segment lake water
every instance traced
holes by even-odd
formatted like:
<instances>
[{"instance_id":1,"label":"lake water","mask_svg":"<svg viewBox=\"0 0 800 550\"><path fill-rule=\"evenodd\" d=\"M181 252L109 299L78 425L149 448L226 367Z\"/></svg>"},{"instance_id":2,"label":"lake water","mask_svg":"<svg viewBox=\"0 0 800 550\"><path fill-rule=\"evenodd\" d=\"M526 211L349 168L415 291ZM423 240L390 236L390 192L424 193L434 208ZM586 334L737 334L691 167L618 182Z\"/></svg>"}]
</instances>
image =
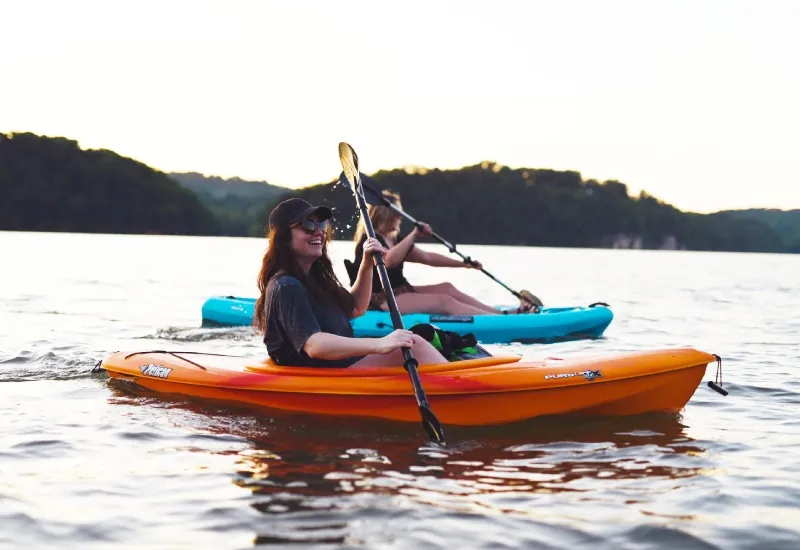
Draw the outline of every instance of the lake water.
<instances>
[{"instance_id":1,"label":"lake water","mask_svg":"<svg viewBox=\"0 0 800 550\"><path fill-rule=\"evenodd\" d=\"M202 300L213 294L255 295L255 279L266 242L257 239L18 233L0 233L0 545L11 548L251 548L595 548L800 548L800 384L796 376L800 362L800 255L460 246L511 287L530 289L548 305L572 305L606 301L616 314L603 339L544 345L494 345L487 348L539 356L566 356L689 345L723 357L725 398L704 385L714 378L714 365L681 415L595 420L540 420L503 428L459 429L446 426L448 448L429 445L419 425L286 415L207 402L127 394L91 368L113 350L199 350L237 355L266 353L259 337L248 328L200 329ZM512 304L513 296L477 271L409 266L406 273L413 283L425 284L448 280L489 303ZM352 243L336 242L331 249L341 279L346 280L341 260L352 255Z\"/></svg>"}]
</instances>

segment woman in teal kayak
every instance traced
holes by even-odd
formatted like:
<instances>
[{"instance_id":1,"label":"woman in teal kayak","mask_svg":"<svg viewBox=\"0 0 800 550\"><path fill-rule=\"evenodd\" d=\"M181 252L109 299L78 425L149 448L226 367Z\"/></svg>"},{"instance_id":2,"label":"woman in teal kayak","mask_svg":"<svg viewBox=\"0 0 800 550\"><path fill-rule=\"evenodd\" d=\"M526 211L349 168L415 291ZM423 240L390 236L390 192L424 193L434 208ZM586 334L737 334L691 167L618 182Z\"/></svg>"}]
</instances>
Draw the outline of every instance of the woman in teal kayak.
<instances>
[{"instance_id":1,"label":"woman in teal kayak","mask_svg":"<svg viewBox=\"0 0 800 550\"><path fill-rule=\"evenodd\" d=\"M365 314L372 291L372 255L386 252L376 239L367 239L362 247L364 260L350 291L343 287L334 273L327 251L327 244L332 233L330 225L332 210L323 206L313 206L301 199L293 198L282 202L273 209L269 217L268 236L269 241L258 278L260 295L255 305L254 325L264 336L264 341L270 356L277 364L286 366L359 367L403 364L402 347L410 347L421 365L448 362L429 342L407 330L396 330L383 338L355 338L349 319Z\"/></svg>"},{"instance_id":2,"label":"woman in teal kayak","mask_svg":"<svg viewBox=\"0 0 800 550\"><path fill-rule=\"evenodd\" d=\"M432 231L428 224L421 223L403 239L397 240L403 218L386 205L369 205L369 213L378 241L387 251L384 256L388 276L401 313L420 313L454 315L496 315L504 312L481 302L458 289L449 282L431 285L411 285L403 274L404 262L413 262L435 267L482 268L479 262L468 263L433 252L424 251L414 245L418 237L430 235ZM354 238L356 245L355 259L350 275L353 280L356 271L361 272L364 245L368 241L363 220L358 225ZM373 291L369 304L370 309L389 310L377 270L373 269ZM382 194L396 206L401 208L399 195L384 190ZM532 307L528 304L517 309L515 313L529 313Z\"/></svg>"}]
</instances>

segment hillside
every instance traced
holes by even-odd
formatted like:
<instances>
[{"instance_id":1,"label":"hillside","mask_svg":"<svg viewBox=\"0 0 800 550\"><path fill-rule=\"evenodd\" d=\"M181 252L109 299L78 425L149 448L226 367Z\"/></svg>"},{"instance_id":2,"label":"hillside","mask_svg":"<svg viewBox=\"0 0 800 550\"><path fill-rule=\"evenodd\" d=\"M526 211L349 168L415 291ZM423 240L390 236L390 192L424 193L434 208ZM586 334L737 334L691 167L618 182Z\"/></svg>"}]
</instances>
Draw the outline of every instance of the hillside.
<instances>
[{"instance_id":1,"label":"hillside","mask_svg":"<svg viewBox=\"0 0 800 550\"><path fill-rule=\"evenodd\" d=\"M372 176L377 187L401 193L404 208L416 218L432 224L439 233L459 243L571 247L596 247L771 252L792 252L776 230L759 220L723 213L705 215L683 212L643 192L637 197L630 196L626 185L617 181L584 181L578 172L528 168L514 169L488 162L455 170L395 170L378 172ZM344 186L333 182L305 188L293 193L313 203L323 203L337 208L337 238L351 238L357 219L353 198ZM265 222L267 212L262 212L260 222Z\"/></svg>"},{"instance_id":2,"label":"hillside","mask_svg":"<svg viewBox=\"0 0 800 550\"><path fill-rule=\"evenodd\" d=\"M684 212L645 193L630 196L626 184L616 181L583 180L579 172L528 168L515 169L488 162L453 170L415 168L381 171L371 176L375 186L401 193L404 208L415 217L434 226L437 232L458 243L541 246L704 250L762 252L800 252L800 211L768 210L723 211L708 215ZM338 239L351 239L358 219L351 193L337 179L295 191L263 182L219 178L195 173L164 174L141 163L106 150L82 150L74 140L23 133L0 135L0 230L262 236L269 211L279 200L294 196L335 207Z\"/></svg>"},{"instance_id":3,"label":"hillside","mask_svg":"<svg viewBox=\"0 0 800 550\"><path fill-rule=\"evenodd\" d=\"M46 137L28 133L0 134L0 230L51 231L101 233L130 233L212 235L219 233L219 224L213 215L196 196L163 174L141 163L107 150L82 150L76 141L60 137Z\"/></svg>"},{"instance_id":4,"label":"hillside","mask_svg":"<svg viewBox=\"0 0 800 550\"><path fill-rule=\"evenodd\" d=\"M767 225L776 231L783 239L785 245L795 253L800 253L800 209L789 210L767 209L746 209L744 210L733 210L720 212L742 219L750 219L758 221Z\"/></svg>"},{"instance_id":5,"label":"hillside","mask_svg":"<svg viewBox=\"0 0 800 550\"><path fill-rule=\"evenodd\" d=\"M219 222L223 234L233 236L246 236L251 233L253 221L264 208L278 197L290 190L261 181L249 181L238 178L225 179L215 176L208 176L194 172L187 173L168 173L170 177L186 188L194 192L204 204L212 211Z\"/></svg>"}]
</instances>

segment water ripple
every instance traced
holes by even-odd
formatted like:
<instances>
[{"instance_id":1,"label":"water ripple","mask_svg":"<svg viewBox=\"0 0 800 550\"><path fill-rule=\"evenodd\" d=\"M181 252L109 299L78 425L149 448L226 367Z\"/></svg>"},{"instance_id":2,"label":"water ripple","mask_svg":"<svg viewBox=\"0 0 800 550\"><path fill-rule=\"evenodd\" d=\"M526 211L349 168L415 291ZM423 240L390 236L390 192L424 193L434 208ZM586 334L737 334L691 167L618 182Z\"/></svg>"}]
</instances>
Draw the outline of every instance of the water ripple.
<instances>
[{"instance_id":1,"label":"water ripple","mask_svg":"<svg viewBox=\"0 0 800 550\"><path fill-rule=\"evenodd\" d=\"M800 482L796 411L800 403L798 311L790 297L799 293L798 257L774 256L764 265L751 255L474 247L511 286L526 286L531 276L518 265L548 265L536 273L536 293L554 304L590 303L597 296L614 305L615 319L603 339L538 346L515 344L489 346L492 351L517 352L544 358L689 345L722 355L726 399L702 384L681 414L609 419L544 419L508 426L480 428L446 427L449 443L444 449L426 442L418 424L302 416L156 394L109 382L106 374L90 372L98 360L116 349L187 349L235 355L263 353L263 342L250 328L202 328L199 317L202 300L219 292L249 295L262 240L165 237L0 234L4 251L23 246L30 261L9 272L0 291L0 462L0 545L12 547L107 548L178 547L241 548L564 548L631 549L654 548L795 549L800 538ZM507 303L507 292L478 274L456 269L451 281L491 303ZM88 245L110 256L102 265L67 261L55 275L46 263L54 238L69 257L81 257ZM408 276L423 284L439 282L440 273L409 266ZM586 278L586 255L609 260ZM207 257L227 258L209 274ZM336 253L349 258L352 246L343 242ZM715 378L711 368L703 381Z\"/></svg>"}]
</instances>

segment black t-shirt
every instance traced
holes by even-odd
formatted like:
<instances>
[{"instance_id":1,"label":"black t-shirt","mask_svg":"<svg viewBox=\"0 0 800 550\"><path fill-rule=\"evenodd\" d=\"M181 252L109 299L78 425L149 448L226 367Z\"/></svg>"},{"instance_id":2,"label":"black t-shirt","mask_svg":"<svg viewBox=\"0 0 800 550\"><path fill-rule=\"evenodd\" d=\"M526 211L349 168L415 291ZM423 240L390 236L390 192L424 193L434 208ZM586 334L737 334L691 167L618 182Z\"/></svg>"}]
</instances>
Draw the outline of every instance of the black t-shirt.
<instances>
[{"instance_id":1,"label":"black t-shirt","mask_svg":"<svg viewBox=\"0 0 800 550\"><path fill-rule=\"evenodd\" d=\"M395 289L401 286L410 284L403 274L404 259L399 265L392 268L387 268L387 273L391 287ZM368 237L365 233L356 247L354 265L356 274L363 258L363 247ZM373 268L373 280L372 293L380 291L382 287L379 274L376 265ZM385 249L389 248L385 239L380 234L376 234L376 238ZM413 249L413 244L409 252Z\"/></svg>"},{"instance_id":2,"label":"black t-shirt","mask_svg":"<svg viewBox=\"0 0 800 550\"><path fill-rule=\"evenodd\" d=\"M346 367L359 360L362 356L336 360L315 359L308 356L303 349L306 342L316 332L324 332L346 337L354 337L354 333L348 316L336 305L319 299L309 292L300 280L292 276L283 274L272 278L268 284L265 293L265 304L266 326L264 341L271 358L279 365L290 366Z\"/></svg>"}]
</instances>

